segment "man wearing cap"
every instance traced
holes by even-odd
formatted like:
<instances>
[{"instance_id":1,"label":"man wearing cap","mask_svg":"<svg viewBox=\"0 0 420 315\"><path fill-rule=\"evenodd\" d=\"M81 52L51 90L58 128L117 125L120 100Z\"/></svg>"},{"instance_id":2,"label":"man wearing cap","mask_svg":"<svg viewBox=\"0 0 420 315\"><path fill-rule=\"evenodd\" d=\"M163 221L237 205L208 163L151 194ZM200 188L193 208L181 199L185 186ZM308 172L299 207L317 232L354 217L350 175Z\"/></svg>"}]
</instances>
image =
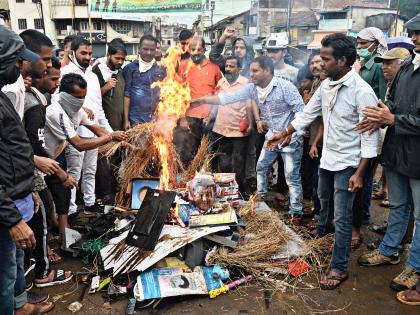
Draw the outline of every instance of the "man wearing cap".
<instances>
[{"instance_id":1,"label":"man wearing cap","mask_svg":"<svg viewBox=\"0 0 420 315\"><path fill-rule=\"evenodd\" d=\"M273 60L275 68L274 73L275 77L281 78L292 82L296 87L297 83L297 78L299 70L291 65L285 63L285 57L287 54L287 42L283 43L281 39L275 40L269 40L266 47L267 51L267 55Z\"/></svg>"},{"instance_id":2,"label":"man wearing cap","mask_svg":"<svg viewBox=\"0 0 420 315\"><path fill-rule=\"evenodd\" d=\"M419 278L420 268L420 165L418 161L420 154L419 141L420 137L420 13L404 25L409 31L413 31L412 39L414 46L414 56L409 58L402 66L391 85L386 103L380 102L378 107L368 106L362 111L368 118L357 126L360 132L376 129L380 126L388 126L383 148L383 162L388 183L390 210L388 221L388 226L385 236L378 249L372 252L361 256L358 260L359 264L366 266L372 266L384 264L396 264L400 262L399 247L406 232L409 220L410 206L414 205L415 232L411 246L410 254L403 271L391 281L391 286L394 290L399 291L413 288ZM420 294L417 294L417 302L420 302Z\"/></svg>"},{"instance_id":3,"label":"man wearing cap","mask_svg":"<svg viewBox=\"0 0 420 315\"><path fill-rule=\"evenodd\" d=\"M32 149L20 119L13 105L4 93L0 91L0 252L2 256L0 260L0 314L24 314L45 313L51 310L55 304L51 302L45 302L35 305L27 303L23 262L23 249L34 247L36 242L32 231L26 223L34 214L34 203L32 196L34 166ZM15 83L20 74L20 65L18 59L33 61L38 59L24 51L24 45L21 39L14 33L5 27L0 26L0 88L6 85ZM15 287L18 292L23 286L23 293L15 296Z\"/></svg>"}]
</instances>

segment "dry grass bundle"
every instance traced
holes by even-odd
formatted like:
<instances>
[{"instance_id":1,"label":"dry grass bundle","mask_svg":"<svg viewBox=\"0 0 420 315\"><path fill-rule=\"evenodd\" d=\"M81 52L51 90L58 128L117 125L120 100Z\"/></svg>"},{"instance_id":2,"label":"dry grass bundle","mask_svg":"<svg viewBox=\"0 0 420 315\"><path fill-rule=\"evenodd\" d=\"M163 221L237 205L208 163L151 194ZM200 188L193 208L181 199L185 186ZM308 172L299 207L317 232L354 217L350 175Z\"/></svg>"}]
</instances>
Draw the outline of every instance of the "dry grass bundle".
<instances>
[{"instance_id":1,"label":"dry grass bundle","mask_svg":"<svg viewBox=\"0 0 420 315\"><path fill-rule=\"evenodd\" d=\"M259 277L265 269L276 267L283 266L285 262L279 262L271 258L284 249L285 244L291 237L287 231L278 214L274 212L258 213L254 213L254 199L252 198L247 205L239 211L246 226L246 232L241 230L241 236L244 236L245 242L232 251L230 251L225 247L221 247L211 258L211 262L220 264L226 266L237 267L253 274L255 277Z\"/></svg>"},{"instance_id":2,"label":"dry grass bundle","mask_svg":"<svg viewBox=\"0 0 420 315\"><path fill-rule=\"evenodd\" d=\"M113 155L117 151L121 148L127 143L131 144L138 148L142 148L145 144L152 136L153 131L155 126L155 122L149 122L147 123L139 124L127 130L128 138L126 142L111 142L101 147L100 148L100 153L108 157Z\"/></svg>"},{"instance_id":3,"label":"dry grass bundle","mask_svg":"<svg viewBox=\"0 0 420 315\"><path fill-rule=\"evenodd\" d=\"M159 175L160 164L158 151L154 143L154 134L156 122L148 122L150 123L139 124L135 126L127 131L128 135L127 143L136 147L136 151L130 151L124 161L122 172L120 174L120 181L121 189L118 194L116 200L116 204L121 207L129 207L130 203L130 198L128 192L132 178L142 177L146 178L151 177L155 177ZM167 142L170 164L170 182L175 183L177 174L183 171L180 159L172 142ZM107 157L112 156L115 152L124 147L125 143L111 142L101 148L101 153ZM154 174L151 170L155 170Z\"/></svg>"},{"instance_id":4,"label":"dry grass bundle","mask_svg":"<svg viewBox=\"0 0 420 315\"><path fill-rule=\"evenodd\" d=\"M208 150L210 145L210 141L208 136L204 136L201 140L200 146L194 158L186 170L184 171L182 181L185 182L192 180L198 171L199 172L203 167L206 168L207 167L206 171L209 171L209 165L211 158L208 153Z\"/></svg>"}]
</instances>

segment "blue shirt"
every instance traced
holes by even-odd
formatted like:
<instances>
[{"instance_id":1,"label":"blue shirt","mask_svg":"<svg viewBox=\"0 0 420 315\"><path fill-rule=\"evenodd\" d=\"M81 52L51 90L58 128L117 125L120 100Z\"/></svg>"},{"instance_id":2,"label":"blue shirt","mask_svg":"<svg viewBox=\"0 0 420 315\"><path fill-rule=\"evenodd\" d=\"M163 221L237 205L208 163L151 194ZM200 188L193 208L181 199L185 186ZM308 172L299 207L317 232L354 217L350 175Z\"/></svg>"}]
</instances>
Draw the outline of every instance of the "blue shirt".
<instances>
[{"instance_id":1,"label":"blue shirt","mask_svg":"<svg viewBox=\"0 0 420 315\"><path fill-rule=\"evenodd\" d=\"M142 123L151 121L160 97L160 88L151 88L151 86L154 82L163 80L166 75L165 69L154 64L150 70L142 73L139 72L139 61L135 61L123 68L123 74L125 81L125 85L124 96L130 97L130 102L129 121L135 123Z\"/></svg>"},{"instance_id":2,"label":"blue shirt","mask_svg":"<svg viewBox=\"0 0 420 315\"><path fill-rule=\"evenodd\" d=\"M272 135L281 131L287 127L292 122L295 117L296 113L301 112L304 107L304 103L296 87L290 82L286 80L274 77L273 88L266 98L264 102L260 102L258 98L258 93L255 84L250 83L243 88L233 92L218 94L222 106L225 105L248 99L254 100L258 105L261 112L262 116L267 123L269 129L266 135L266 139L270 139ZM302 133L299 134L295 133L292 137L291 143L292 142L296 141Z\"/></svg>"},{"instance_id":3,"label":"blue shirt","mask_svg":"<svg viewBox=\"0 0 420 315\"><path fill-rule=\"evenodd\" d=\"M14 200L16 207L19 211L21 215L24 222L27 222L32 219L32 218L34 214L34 204L32 194L30 193L25 197L20 199Z\"/></svg>"}]
</instances>

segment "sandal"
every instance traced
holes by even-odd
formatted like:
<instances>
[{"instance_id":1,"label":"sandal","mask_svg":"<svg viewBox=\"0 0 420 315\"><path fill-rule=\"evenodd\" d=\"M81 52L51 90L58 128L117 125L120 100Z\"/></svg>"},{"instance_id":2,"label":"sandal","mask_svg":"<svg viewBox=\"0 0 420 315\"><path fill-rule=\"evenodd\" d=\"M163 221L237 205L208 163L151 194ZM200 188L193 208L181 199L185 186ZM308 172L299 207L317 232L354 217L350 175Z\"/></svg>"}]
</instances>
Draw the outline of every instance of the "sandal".
<instances>
[{"instance_id":1,"label":"sandal","mask_svg":"<svg viewBox=\"0 0 420 315\"><path fill-rule=\"evenodd\" d=\"M53 272L54 272L54 277L52 281L46 282L37 282L35 279L34 282L35 286L39 288L47 287L57 285L64 284L68 282L72 279L73 275L71 272L67 278L66 275L66 271L59 269L55 270L51 270L50 273Z\"/></svg>"},{"instance_id":2,"label":"sandal","mask_svg":"<svg viewBox=\"0 0 420 315\"><path fill-rule=\"evenodd\" d=\"M60 263L62 261L62 257L57 254L52 248L48 248L48 259L51 265L54 265Z\"/></svg>"},{"instance_id":3,"label":"sandal","mask_svg":"<svg viewBox=\"0 0 420 315\"><path fill-rule=\"evenodd\" d=\"M348 275L347 273L342 275L332 275L330 272L327 276L326 274L325 280L329 280L336 281L338 282L335 284L319 283L321 289L324 290L332 290L338 288L344 281L348 279Z\"/></svg>"},{"instance_id":4,"label":"sandal","mask_svg":"<svg viewBox=\"0 0 420 315\"><path fill-rule=\"evenodd\" d=\"M390 203L388 199L389 198L386 198L382 200L379 204L379 206L383 207L388 208L390 207Z\"/></svg>"},{"instance_id":5,"label":"sandal","mask_svg":"<svg viewBox=\"0 0 420 315\"><path fill-rule=\"evenodd\" d=\"M420 292L415 289L413 290L407 290L398 292L396 295L397 300L404 304L414 306L419 306L420 304Z\"/></svg>"}]
</instances>

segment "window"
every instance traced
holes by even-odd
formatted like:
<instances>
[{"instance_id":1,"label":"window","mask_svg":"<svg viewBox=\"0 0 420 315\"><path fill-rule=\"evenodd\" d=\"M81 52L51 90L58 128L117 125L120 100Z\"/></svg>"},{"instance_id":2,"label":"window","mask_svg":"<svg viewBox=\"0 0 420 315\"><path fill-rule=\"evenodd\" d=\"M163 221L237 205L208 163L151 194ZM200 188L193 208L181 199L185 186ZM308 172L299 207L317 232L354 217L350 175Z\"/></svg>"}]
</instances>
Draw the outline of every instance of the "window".
<instances>
[{"instance_id":1,"label":"window","mask_svg":"<svg viewBox=\"0 0 420 315\"><path fill-rule=\"evenodd\" d=\"M16 3L24 3L24 0L16 0Z\"/></svg>"},{"instance_id":2,"label":"window","mask_svg":"<svg viewBox=\"0 0 420 315\"><path fill-rule=\"evenodd\" d=\"M110 26L111 24L112 29L121 34L127 35L132 29L131 25L132 26L131 22L127 21L113 20L114 21L110 21Z\"/></svg>"},{"instance_id":3,"label":"window","mask_svg":"<svg viewBox=\"0 0 420 315\"><path fill-rule=\"evenodd\" d=\"M35 29L43 29L43 20L41 19L34 19L34 25Z\"/></svg>"},{"instance_id":4,"label":"window","mask_svg":"<svg viewBox=\"0 0 420 315\"><path fill-rule=\"evenodd\" d=\"M79 24L79 28L81 32L84 31L88 31L89 29L89 25L87 21L81 21Z\"/></svg>"},{"instance_id":5,"label":"window","mask_svg":"<svg viewBox=\"0 0 420 315\"><path fill-rule=\"evenodd\" d=\"M87 0L75 0L75 4L78 5L87 5Z\"/></svg>"},{"instance_id":6,"label":"window","mask_svg":"<svg viewBox=\"0 0 420 315\"><path fill-rule=\"evenodd\" d=\"M19 30L23 30L27 29L27 20L25 19L18 19L18 24Z\"/></svg>"},{"instance_id":7,"label":"window","mask_svg":"<svg viewBox=\"0 0 420 315\"><path fill-rule=\"evenodd\" d=\"M93 28L93 30L97 30L99 31L103 30L102 23L101 21L94 21L92 22Z\"/></svg>"}]
</instances>

